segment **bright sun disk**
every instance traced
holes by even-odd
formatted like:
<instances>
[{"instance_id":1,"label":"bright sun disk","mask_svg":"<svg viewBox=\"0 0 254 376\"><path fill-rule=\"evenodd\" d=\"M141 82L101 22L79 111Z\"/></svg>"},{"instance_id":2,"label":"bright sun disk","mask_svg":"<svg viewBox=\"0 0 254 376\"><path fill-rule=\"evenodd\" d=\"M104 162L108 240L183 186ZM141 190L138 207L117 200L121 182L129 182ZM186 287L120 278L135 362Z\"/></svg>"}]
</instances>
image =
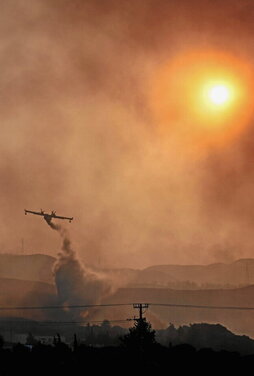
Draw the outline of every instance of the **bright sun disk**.
<instances>
[{"instance_id":1,"label":"bright sun disk","mask_svg":"<svg viewBox=\"0 0 254 376\"><path fill-rule=\"evenodd\" d=\"M228 101L229 97L229 90L226 86L222 85L216 85L210 89L208 94L209 98L213 103L217 105L221 105Z\"/></svg>"}]
</instances>

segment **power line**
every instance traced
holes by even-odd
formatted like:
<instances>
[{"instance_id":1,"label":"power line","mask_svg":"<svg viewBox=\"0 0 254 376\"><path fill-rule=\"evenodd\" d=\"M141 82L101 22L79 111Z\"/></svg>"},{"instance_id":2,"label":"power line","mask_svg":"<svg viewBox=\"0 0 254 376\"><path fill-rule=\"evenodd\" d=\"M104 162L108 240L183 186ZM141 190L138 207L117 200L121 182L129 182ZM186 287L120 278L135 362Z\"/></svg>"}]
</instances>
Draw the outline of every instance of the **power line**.
<instances>
[{"instance_id":1,"label":"power line","mask_svg":"<svg viewBox=\"0 0 254 376\"><path fill-rule=\"evenodd\" d=\"M254 307L240 306L222 306L202 305L186 304L164 303L155 303L152 302L148 303L119 303L97 304L72 305L56 306L12 306L0 307L0 311L19 310L34 310L61 309L77 309L103 307L109 307L128 306L132 306L136 305L143 304L151 306L172 307L179 308L187 308L210 309L234 310L254 310Z\"/></svg>"},{"instance_id":2,"label":"power line","mask_svg":"<svg viewBox=\"0 0 254 376\"><path fill-rule=\"evenodd\" d=\"M232 310L254 310L254 307L234 306L220 306L202 305L183 304L179 304L161 303L149 303L149 305L156 306L166 307L185 308L189 308L208 309L213 309Z\"/></svg>"},{"instance_id":3,"label":"power line","mask_svg":"<svg viewBox=\"0 0 254 376\"><path fill-rule=\"evenodd\" d=\"M76 305L48 306L14 306L0 307L0 311L9 310L32 310L61 309L81 309L85 308L104 307L124 306L129 306L134 304L132 303L112 303L108 304L100 304L80 305Z\"/></svg>"},{"instance_id":4,"label":"power line","mask_svg":"<svg viewBox=\"0 0 254 376\"><path fill-rule=\"evenodd\" d=\"M77 324L100 324L106 321L110 323L121 323L125 322L130 321L129 319L109 320L100 320L80 321L43 321L39 320L33 321L26 320L28 321L16 320L1 320L0 318L0 326L3 322L3 324L10 324L14 323L15 324L34 325L38 324L51 325L65 325L72 324L70 325Z\"/></svg>"}]
</instances>

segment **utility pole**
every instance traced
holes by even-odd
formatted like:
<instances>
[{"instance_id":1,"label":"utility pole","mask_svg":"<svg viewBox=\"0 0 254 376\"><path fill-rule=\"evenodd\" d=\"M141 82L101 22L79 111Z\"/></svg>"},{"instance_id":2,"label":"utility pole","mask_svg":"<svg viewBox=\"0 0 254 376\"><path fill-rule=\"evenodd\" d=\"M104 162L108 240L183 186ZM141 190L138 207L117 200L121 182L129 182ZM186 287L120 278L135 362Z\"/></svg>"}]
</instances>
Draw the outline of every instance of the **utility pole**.
<instances>
[{"instance_id":1,"label":"utility pole","mask_svg":"<svg viewBox=\"0 0 254 376\"><path fill-rule=\"evenodd\" d=\"M129 346L136 349L139 353L139 358L140 364L142 364L144 355L145 349L150 348L155 344L155 331L151 329L151 324L145 320L144 314L149 307L149 303L137 303L133 304L133 309L138 309L139 315L137 319L134 315L134 319L129 319L129 321L136 321L134 327L129 329L129 333L124 338L125 345Z\"/></svg>"},{"instance_id":2,"label":"utility pole","mask_svg":"<svg viewBox=\"0 0 254 376\"><path fill-rule=\"evenodd\" d=\"M133 308L139 310L139 318L134 317L134 320L138 322L145 321L146 319L143 315L146 311L144 310L148 309L149 305L148 303L135 303L134 305L133 303Z\"/></svg>"}]
</instances>

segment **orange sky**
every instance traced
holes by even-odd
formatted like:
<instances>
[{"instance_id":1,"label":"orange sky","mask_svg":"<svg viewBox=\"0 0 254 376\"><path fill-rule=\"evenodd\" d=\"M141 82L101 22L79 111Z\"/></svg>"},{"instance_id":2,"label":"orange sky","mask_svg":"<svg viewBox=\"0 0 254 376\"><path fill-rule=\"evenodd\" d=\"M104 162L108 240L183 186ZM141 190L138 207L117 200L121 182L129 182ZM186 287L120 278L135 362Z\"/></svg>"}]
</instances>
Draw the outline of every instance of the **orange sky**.
<instances>
[{"instance_id":1,"label":"orange sky","mask_svg":"<svg viewBox=\"0 0 254 376\"><path fill-rule=\"evenodd\" d=\"M43 252L55 255L60 246L60 240L38 217L24 216L23 208L35 210L56 210L58 214L74 216L74 222L68 226L76 250L83 259L90 263L112 266L144 267L156 263L202 263L228 261L241 257L253 257L253 181L253 121L251 92L253 85L251 73L254 55L252 38L254 3L250 0L211 1L185 0L110 1L11 0L1 4L0 18L1 58L0 92L1 120L0 157L1 192L0 199L1 215L0 238L1 252L20 252L22 237L27 252ZM218 117L215 123L222 126L213 128L213 115L204 109L201 114L193 111L197 86L196 78L200 79L218 69L242 93L239 100L225 117L225 122Z\"/></svg>"},{"instance_id":2,"label":"orange sky","mask_svg":"<svg viewBox=\"0 0 254 376\"><path fill-rule=\"evenodd\" d=\"M163 134L171 132L173 126L183 141L192 141L198 144L198 149L206 151L209 144L216 145L222 147L240 135L251 120L253 109L253 101L252 97L253 87L253 81L252 67L246 56L245 58L218 50L213 50L204 48L197 50L193 48L181 52L170 58L168 62L153 74L153 83L151 87L151 106L154 111L154 118ZM228 101L220 105L211 100L209 93L218 85L228 89L229 96Z\"/></svg>"}]
</instances>

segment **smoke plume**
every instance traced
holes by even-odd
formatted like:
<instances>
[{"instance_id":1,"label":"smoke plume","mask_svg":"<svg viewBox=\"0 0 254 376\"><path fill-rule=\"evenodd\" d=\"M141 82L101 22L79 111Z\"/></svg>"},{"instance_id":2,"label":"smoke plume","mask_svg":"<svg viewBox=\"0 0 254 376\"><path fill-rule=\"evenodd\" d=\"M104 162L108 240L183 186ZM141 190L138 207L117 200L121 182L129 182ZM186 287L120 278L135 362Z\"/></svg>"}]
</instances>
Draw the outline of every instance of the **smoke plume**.
<instances>
[{"instance_id":1,"label":"smoke plume","mask_svg":"<svg viewBox=\"0 0 254 376\"><path fill-rule=\"evenodd\" d=\"M62 239L62 248L58 255L53 271L59 300L59 304L64 305L78 304L83 305L96 304L100 302L102 298L113 292L109 282L106 277L90 270L86 267L82 266L76 255L75 251L72 248L68 232L65 228L58 224L53 223L50 219L45 218L48 225L59 233Z\"/></svg>"}]
</instances>

